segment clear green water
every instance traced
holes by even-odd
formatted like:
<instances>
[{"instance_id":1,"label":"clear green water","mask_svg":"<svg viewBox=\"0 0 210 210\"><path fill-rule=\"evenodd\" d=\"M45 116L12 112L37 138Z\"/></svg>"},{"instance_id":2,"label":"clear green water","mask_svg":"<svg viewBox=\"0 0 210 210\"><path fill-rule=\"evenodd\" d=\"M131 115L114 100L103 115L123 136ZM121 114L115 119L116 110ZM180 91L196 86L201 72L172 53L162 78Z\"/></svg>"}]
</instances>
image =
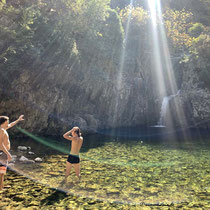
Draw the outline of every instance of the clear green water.
<instances>
[{"instance_id":1,"label":"clear green water","mask_svg":"<svg viewBox=\"0 0 210 210\"><path fill-rule=\"evenodd\" d=\"M44 159L43 163L36 163L35 165L15 163L14 169L27 176L51 187L60 189L75 195L97 199L104 201L137 204L168 205L182 203L187 203L193 207L210 207L210 150L208 138L204 138L187 141L187 140L180 141L166 139L162 140L148 140L117 138L97 135L84 138L85 142L81 153L81 171L82 179L79 184L73 170L72 171L66 185L61 185L64 176L67 154L63 154L70 149L69 142L61 140L54 141L47 139L48 143L56 145L62 148L64 153L55 150L47 146L45 146L31 139L17 141L13 146L13 152L19 156L23 154L18 153L14 150L18 144L21 145L31 146L31 150Z\"/></svg>"}]
</instances>

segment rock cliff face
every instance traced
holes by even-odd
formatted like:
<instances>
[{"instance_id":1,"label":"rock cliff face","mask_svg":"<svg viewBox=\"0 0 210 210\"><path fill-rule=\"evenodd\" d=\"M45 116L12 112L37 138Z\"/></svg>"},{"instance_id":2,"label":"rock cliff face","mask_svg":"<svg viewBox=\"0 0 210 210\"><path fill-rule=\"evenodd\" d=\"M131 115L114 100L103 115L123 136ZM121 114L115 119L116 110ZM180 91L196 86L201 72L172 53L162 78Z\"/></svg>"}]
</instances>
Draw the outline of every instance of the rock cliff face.
<instances>
[{"instance_id":1,"label":"rock cliff face","mask_svg":"<svg viewBox=\"0 0 210 210\"><path fill-rule=\"evenodd\" d=\"M35 70L22 70L20 75L15 78L10 78L9 85L5 86L1 85L1 100L0 104L1 110L1 114L9 115L12 120L20 114L24 114L26 120L22 125L26 130L37 133L42 133L54 135L61 133L73 126L79 125L83 131L95 131L100 128L127 126L133 126L158 121L154 117L155 112L148 107L148 101L153 99L148 99L144 91L145 85L142 78L134 78L130 81L124 77L119 88L118 76L116 73L116 66L108 65L100 66L100 68L95 70L80 64L79 67L72 68L66 67L60 68L57 66ZM104 72L99 70L105 68ZM156 118L159 116L156 111Z\"/></svg>"},{"instance_id":2,"label":"rock cliff face","mask_svg":"<svg viewBox=\"0 0 210 210\"><path fill-rule=\"evenodd\" d=\"M116 74L116 66L106 65L95 70L81 65L75 68L55 66L31 71L26 70L22 70L20 75L16 78L10 78L10 85L1 86L1 100L0 105L2 114L10 116L11 120L15 119L20 114L24 114L26 119L22 126L28 131L42 134L55 135L60 135L72 126L80 126L83 131L93 132L101 128L143 125L153 125L157 123L160 114L161 100L154 95L151 84L148 79L144 79L137 75L124 76L119 86L119 75ZM184 69L180 94L176 97L170 100L167 112L165 118L166 125L186 126L199 124L201 122L208 122L210 115L210 93L208 89L202 87L195 70L187 68ZM151 77L148 73L147 78ZM100 72L100 69L106 70Z\"/></svg>"},{"instance_id":3,"label":"rock cliff face","mask_svg":"<svg viewBox=\"0 0 210 210\"><path fill-rule=\"evenodd\" d=\"M123 78L119 87L117 74L113 74L116 67L110 66L103 66L110 69L103 72L96 73L94 70L80 66L81 70L67 67L59 68L59 66L51 67L34 71L23 70L19 77L12 80L11 86L1 86L1 100L0 105L1 109L1 113L10 116L11 120L15 119L20 114L24 114L26 120L22 125L26 130L40 134L59 135L71 127L76 125L80 126L83 131L95 131L100 128L143 125L153 125L157 123L159 117L161 102L157 97L152 95L152 91L151 84L146 84L144 80L140 77ZM195 122L207 121L210 117L210 94L209 90L201 87L195 71L191 69L185 69L183 76L183 80L179 96L171 100L169 104L168 113L171 118L167 117L166 124L170 124L170 120L177 125L187 125L198 124Z\"/></svg>"},{"instance_id":4,"label":"rock cliff face","mask_svg":"<svg viewBox=\"0 0 210 210\"><path fill-rule=\"evenodd\" d=\"M26 4L17 4L10 0L7 4L13 6L3 8L0 3L0 22L1 26L0 55L0 115L6 115L10 117L11 121L17 118L19 114L24 114L26 120L20 125L28 131L39 134L59 135L73 126L80 126L83 131L96 131L102 128L109 128L144 125L149 126L156 125L160 117L161 106L164 96L176 94L170 86L171 78L165 73L172 70L171 66L166 70L166 56L155 57L151 33L148 29L149 25L147 12L138 8L131 19L129 29L129 37L126 33L127 22L126 13L119 16L116 11L109 9L106 17L94 18L107 9L99 7L97 15L88 9L87 14L78 3L78 15L75 11L75 22L71 21L73 13L66 17L67 13L61 14L59 8L59 1L48 5L39 3L35 7L33 1ZM166 126L180 126L201 125L203 121L208 124L210 117L210 90L202 85L195 67L191 65L185 66L180 70L179 61L176 55L173 61L174 72L181 93L170 100L165 113L164 120ZM208 64L208 51L201 47L200 55L205 55L201 63ZM160 73L157 69L156 59L160 62L163 76L158 78ZM86 18L90 16L91 25L87 25ZM200 70L205 69L209 65L201 65ZM178 52L175 46L171 46L173 52ZM203 43L207 43L208 39L204 36ZM63 3L64 8L69 8L68 4ZM175 77L172 81L175 85ZM122 27L124 24L124 32Z\"/></svg>"},{"instance_id":5,"label":"rock cliff face","mask_svg":"<svg viewBox=\"0 0 210 210\"><path fill-rule=\"evenodd\" d=\"M173 123L178 126L183 126L187 127L192 126L196 126L201 127L199 126L209 127L210 119L210 90L203 85L200 80L198 74L192 65L188 66L185 66L183 70L183 75L181 87L179 96L170 101L169 105L169 109Z\"/></svg>"}]
</instances>

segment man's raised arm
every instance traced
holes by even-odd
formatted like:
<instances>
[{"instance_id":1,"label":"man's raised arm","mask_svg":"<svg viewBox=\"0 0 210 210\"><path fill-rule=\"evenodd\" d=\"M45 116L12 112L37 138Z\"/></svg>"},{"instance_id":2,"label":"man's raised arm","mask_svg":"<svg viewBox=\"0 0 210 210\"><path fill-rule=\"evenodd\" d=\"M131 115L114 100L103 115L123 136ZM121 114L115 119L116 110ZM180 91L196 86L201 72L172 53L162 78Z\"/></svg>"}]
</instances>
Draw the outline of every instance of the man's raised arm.
<instances>
[{"instance_id":1,"label":"man's raised arm","mask_svg":"<svg viewBox=\"0 0 210 210\"><path fill-rule=\"evenodd\" d=\"M17 120L12 122L13 123L10 123L6 129L8 129L12 127L18 123L19 122L25 120L23 119L24 115L20 115L18 119Z\"/></svg>"},{"instance_id":2,"label":"man's raised arm","mask_svg":"<svg viewBox=\"0 0 210 210\"><path fill-rule=\"evenodd\" d=\"M63 137L68 140L72 140L75 139L71 136L70 135L73 129L69 130L71 131L66 132L63 136Z\"/></svg>"}]
</instances>

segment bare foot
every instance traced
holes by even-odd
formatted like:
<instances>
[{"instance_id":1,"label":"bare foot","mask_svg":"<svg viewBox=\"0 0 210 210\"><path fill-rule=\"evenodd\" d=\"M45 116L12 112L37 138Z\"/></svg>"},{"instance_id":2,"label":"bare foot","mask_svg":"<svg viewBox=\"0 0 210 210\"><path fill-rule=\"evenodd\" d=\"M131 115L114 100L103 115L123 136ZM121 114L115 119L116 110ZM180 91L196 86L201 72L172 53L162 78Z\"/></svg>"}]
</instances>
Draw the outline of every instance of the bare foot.
<instances>
[{"instance_id":1,"label":"bare foot","mask_svg":"<svg viewBox=\"0 0 210 210\"><path fill-rule=\"evenodd\" d=\"M79 176L77 182L78 183L82 182L81 181L81 176Z\"/></svg>"}]
</instances>

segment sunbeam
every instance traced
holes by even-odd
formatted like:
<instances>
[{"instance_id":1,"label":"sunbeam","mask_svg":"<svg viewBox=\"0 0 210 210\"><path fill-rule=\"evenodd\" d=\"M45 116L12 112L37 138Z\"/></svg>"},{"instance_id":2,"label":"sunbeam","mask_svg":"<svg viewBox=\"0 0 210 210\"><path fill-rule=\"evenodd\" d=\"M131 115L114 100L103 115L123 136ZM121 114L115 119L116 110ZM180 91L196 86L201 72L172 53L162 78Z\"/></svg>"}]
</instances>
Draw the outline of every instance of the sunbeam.
<instances>
[{"instance_id":1,"label":"sunbeam","mask_svg":"<svg viewBox=\"0 0 210 210\"><path fill-rule=\"evenodd\" d=\"M150 11L152 23L151 26L152 33L152 37L154 60L154 72L157 83L157 89L160 99L162 99L167 96L172 95L179 95L176 93L179 93L175 78L174 71L171 59L171 55L169 49L167 41L163 18L161 5L160 0L148 0L148 3ZM181 125L186 125L186 118L184 113L183 108L177 105L176 100L174 100L174 104L177 115ZM172 119L171 113L169 112L168 112L166 125L173 128L175 125ZM185 140L188 137L186 136Z\"/></svg>"},{"instance_id":2,"label":"sunbeam","mask_svg":"<svg viewBox=\"0 0 210 210\"><path fill-rule=\"evenodd\" d=\"M119 115L121 115L122 114L119 109L120 100L122 100L124 88L123 90L123 75L125 59L126 51L127 40L129 35L129 31L131 18L132 14L133 6L133 0L131 0L129 6L129 14L128 16L126 25L125 30L125 35L123 43L122 53L120 59L119 70L117 74L117 81L116 87L117 95L114 101L114 112L110 115L114 125L115 126L117 122Z\"/></svg>"}]
</instances>

